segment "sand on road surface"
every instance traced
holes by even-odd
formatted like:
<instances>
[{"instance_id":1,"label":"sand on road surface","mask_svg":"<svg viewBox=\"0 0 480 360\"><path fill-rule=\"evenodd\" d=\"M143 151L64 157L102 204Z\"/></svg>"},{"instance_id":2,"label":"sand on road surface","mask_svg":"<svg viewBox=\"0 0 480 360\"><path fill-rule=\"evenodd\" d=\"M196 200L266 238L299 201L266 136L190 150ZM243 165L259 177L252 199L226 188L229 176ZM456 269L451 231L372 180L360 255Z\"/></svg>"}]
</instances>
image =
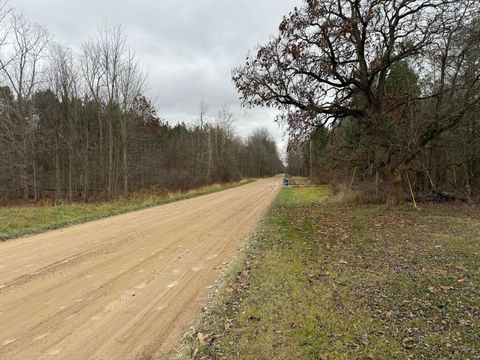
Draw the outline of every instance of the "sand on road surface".
<instances>
[{"instance_id":1,"label":"sand on road surface","mask_svg":"<svg viewBox=\"0 0 480 360\"><path fill-rule=\"evenodd\" d=\"M0 359L16 360L43 359L127 359L160 358L174 346L188 327L192 325L224 263L230 260L265 209L276 196L280 188L280 178L258 180L250 184L212 194L70 227L46 233L0 243Z\"/></svg>"}]
</instances>

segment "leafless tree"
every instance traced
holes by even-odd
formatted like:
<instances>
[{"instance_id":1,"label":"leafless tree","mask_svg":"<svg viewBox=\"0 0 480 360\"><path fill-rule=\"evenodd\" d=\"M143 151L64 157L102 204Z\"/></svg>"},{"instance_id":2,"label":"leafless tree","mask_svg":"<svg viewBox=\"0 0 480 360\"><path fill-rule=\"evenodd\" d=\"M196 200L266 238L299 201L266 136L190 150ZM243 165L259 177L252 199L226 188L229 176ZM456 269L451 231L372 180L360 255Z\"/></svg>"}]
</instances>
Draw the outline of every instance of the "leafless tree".
<instances>
[{"instance_id":1,"label":"leafless tree","mask_svg":"<svg viewBox=\"0 0 480 360\"><path fill-rule=\"evenodd\" d=\"M73 189L75 156L78 151L76 148L77 143L78 121L78 105L76 101L79 97L79 83L80 77L77 65L71 49L54 42L51 47L50 54L51 63L48 68L53 89L61 103L63 123L67 130L67 137L60 139L60 133L57 128L56 135L56 148L58 151L59 145L59 141L64 141L68 148L68 199L73 200ZM58 198L60 191L59 167L58 160L59 154L56 150L56 192Z\"/></svg>"},{"instance_id":2,"label":"leafless tree","mask_svg":"<svg viewBox=\"0 0 480 360\"><path fill-rule=\"evenodd\" d=\"M97 39L99 50L99 58L102 69L102 95L104 95L107 109L106 114L106 121L108 132L108 160L107 165L108 169L107 188L109 197L112 197L115 191L114 187L115 173L115 161L114 157L115 145L114 131L115 127L119 122L120 86L120 77L123 58L126 50L126 38L121 25L110 28L106 26L101 30L99 38Z\"/></svg>"},{"instance_id":3,"label":"leafless tree","mask_svg":"<svg viewBox=\"0 0 480 360\"><path fill-rule=\"evenodd\" d=\"M120 119L122 143L123 178L124 192L128 193L128 157L127 153L128 143L128 121L131 115L130 111L136 98L143 93L146 76L140 69L138 62L132 52L129 50L124 59L120 72L120 107L121 115Z\"/></svg>"},{"instance_id":4,"label":"leafless tree","mask_svg":"<svg viewBox=\"0 0 480 360\"><path fill-rule=\"evenodd\" d=\"M184 190L214 182L239 180L242 175L247 175L246 156L253 154L245 142L235 134L232 115L227 108L222 109L215 121L206 118L207 106L202 102L198 124L191 125L179 124L171 125L161 120L151 100L144 94L146 78L133 52L128 46L124 29L120 26L102 28L96 36L83 44L79 52L75 52L67 45L52 42L46 30L27 20L22 14L0 7L0 21L8 20L5 35L0 34L0 156L0 197L34 199L53 196L57 201L82 199L86 202L93 197L112 198L122 192L150 188L154 191Z\"/></svg>"},{"instance_id":5,"label":"leafless tree","mask_svg":"<svg viewBox=\"0 0 480 360\"><path fill-rule=\"evenodd\" d=\"M5 38L0 64L1 72L16 100L8 118L3 122L3 131L11 141L10 146L14 149L17 159L16 166L20 175L20 181L23 191L24 199L29 197L29 184L31 179L33 183L34 196L37 196L36 175L36 165L32 153L32 147L36 118L28 101L40 84L41 78L40 74L42 62L49 39L49 34L44 28L37 24L31 22L21 13L11 11L6 15L9 21L10 30Z\"/></svg>"}]
</instances>

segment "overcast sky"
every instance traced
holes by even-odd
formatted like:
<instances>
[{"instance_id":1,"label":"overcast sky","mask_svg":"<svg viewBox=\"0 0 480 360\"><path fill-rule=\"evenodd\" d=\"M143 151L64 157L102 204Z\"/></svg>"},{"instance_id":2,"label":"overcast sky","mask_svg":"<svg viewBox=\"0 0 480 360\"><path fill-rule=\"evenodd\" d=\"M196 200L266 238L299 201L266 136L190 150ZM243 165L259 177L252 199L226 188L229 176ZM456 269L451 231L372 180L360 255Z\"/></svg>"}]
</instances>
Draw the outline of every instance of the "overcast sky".
<instances>
[{"instance_id":1,"label":"overcast sky","mask_svg":"<svg viewBox=\"0 0 480 360\"><path fill-rule=\"evenodd\" d=\"M161 117L170 122L184 121L190 124L198 115L200 102L205 101L209 106L209 116L213 116L226 103L235 115L237 132L245 137L254 127L265 126L270 130L280 146L284 147L283 132L274 122L275 112L260 108L251 110L243 109L231 80L232 67L243 64L248 51L254 49L257 44L266 42L271 34L276 34L281 18L296 6L301 5L301 0L75 0L10 0L10 5L22 10L32 20L46 27L56 40L76 48L84 41L94 35L103 24L123 24L128 35L130 47L135 51L142 65L148 73L148 95L157 99L156 104Z\"/></svg>"}]
</instances>

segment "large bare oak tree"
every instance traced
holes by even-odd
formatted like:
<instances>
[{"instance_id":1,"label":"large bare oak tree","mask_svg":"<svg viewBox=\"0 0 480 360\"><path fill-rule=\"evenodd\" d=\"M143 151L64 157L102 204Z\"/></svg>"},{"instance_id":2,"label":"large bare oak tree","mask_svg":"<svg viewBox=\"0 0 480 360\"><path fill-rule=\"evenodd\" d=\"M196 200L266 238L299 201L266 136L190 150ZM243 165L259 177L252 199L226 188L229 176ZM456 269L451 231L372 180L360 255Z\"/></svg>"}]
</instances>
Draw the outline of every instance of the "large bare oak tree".
<instances>
[{"instance_id":1,"label":"large bare oak tree","mask_svg":"<svg viewBox=\"0 0 480 360\"><path fill-rule=\"evenodd\" d=\"M480 2L473 0L307 0L303 7L294 9L280 24L279 33L266 44L259 47L256 54L248 57L245 65L233 70L233 80L245 103L252 106L270 106L282 110L278 120L287 123L293 140L306 137L320 126L336 127L348 118L357 122L362 134L370 139L371 149L370 167L382 171L387 187L387 202L398 203L401 195L401 175L420 150L445 131L452 128L462 120L466 111L480 101L478 63L472 66L467 55L473 47L478 46L477 38L466 36L473 30L478 31L478 26L472 26L479 15ZM404 109L410 109L425 100L436 101L435 116L416 127L409 135L408 145L396 146L397 136L387 134L386 128L399 121ZM393 67L405 62L418 73L424 85L418 94L388 93L388 80ZM460 36L468 40L463 42L456 41Z\"/></svg>"}]
</instances>

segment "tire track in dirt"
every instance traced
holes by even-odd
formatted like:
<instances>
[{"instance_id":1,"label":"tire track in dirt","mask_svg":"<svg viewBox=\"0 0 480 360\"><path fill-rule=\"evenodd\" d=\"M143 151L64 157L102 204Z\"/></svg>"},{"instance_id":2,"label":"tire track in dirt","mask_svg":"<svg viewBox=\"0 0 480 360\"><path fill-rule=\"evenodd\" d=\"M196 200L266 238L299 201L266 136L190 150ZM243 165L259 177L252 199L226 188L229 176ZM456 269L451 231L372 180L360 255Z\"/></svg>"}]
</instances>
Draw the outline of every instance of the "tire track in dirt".
<instances>
[{"instance_id":1,"label":"tire track in dirt","mask_svg":"<svg viewBox=\"0 0 480 360\"><path fill-rule=\"evenodd\" d=\"M280 178L271 178L213 194L65 228L0 244L0 359L135 359L143 356L159 358L171 349L192 322L205 302L209 287L218 275L219 268L233 256L264 210L276 196L280 188Z\"/></svg>"}]
</instances>

